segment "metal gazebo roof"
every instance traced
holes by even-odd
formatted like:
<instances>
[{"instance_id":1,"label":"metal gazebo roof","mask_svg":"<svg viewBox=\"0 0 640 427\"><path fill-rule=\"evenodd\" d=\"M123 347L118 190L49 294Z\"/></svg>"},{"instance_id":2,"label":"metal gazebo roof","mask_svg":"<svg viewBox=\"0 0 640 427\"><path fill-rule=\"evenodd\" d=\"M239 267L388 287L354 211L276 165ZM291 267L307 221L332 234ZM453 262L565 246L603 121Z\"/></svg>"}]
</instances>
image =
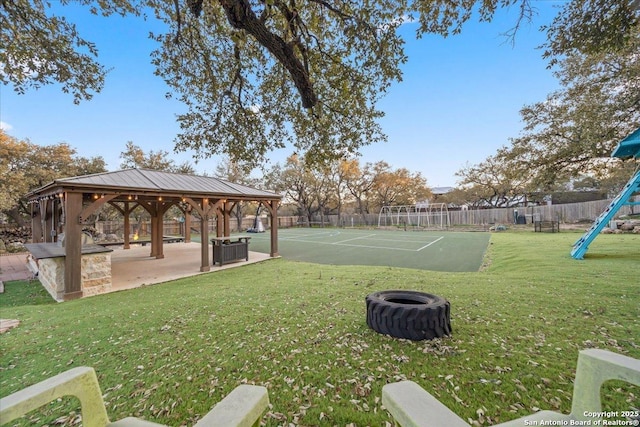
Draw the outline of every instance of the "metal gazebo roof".
<instances>
[{"instance_id":1,"label":"metal gazebo roof","mask_svg":"<svg viewBox=\"0 0 640 427\"><path fill-rule=\"evenodd\" d=\"M31 198L56 192L62 188L72 188L78 191L93 192L143 193L154 195L223 197L229 199L255 200L280 199L281 195L276 193L258 189L212 177L182 174L146 169L126 169L117 171L57 179L48 184L29 193L26 197Z\"/></svg>"}]
</instances>

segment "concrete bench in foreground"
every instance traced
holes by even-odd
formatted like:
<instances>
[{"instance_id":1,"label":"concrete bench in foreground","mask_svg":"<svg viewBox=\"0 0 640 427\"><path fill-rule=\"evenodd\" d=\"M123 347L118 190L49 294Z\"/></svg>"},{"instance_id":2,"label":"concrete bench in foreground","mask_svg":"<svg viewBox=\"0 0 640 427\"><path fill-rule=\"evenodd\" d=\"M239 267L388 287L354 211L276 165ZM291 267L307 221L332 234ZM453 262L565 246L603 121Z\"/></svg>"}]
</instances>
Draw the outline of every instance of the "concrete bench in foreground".
<instances>
[{"instance_id":1,"label":"concrete bench in foreground","mask_svg":"<svg viewBox=\"0 0 640 427\"><path fill-rule=\"evenodd\" d=\"M94 369L89 367L77 367L62 373L10 395L0 400L0 425L4 425L36 409L64 396L74 396L80 400L83 426L88 427L159 427L163 425L131 417L114 422L110 422L104 404L102 395ZM195 425L199 427L246 427L258 425L262 414L269 404L268 393L264 386L240 385L215 406Z\"/></svg>"},{"instance_id":2,"label":"concrete bench in foreground","mask_svg":"<svg viewBox=\"0 0 640 427\"><path fill-rule=\"evenodd\" d=\"M551 425L600 425L606 415L602 413L600 391L602 384L609 380L622 380L640 387L640 360L603 350L590 349L581 351L579 354L573 393L571 413L567 415L551 411L541 411L531 415L497 425L504 427ZM401 427L466 427L470 425L417 384L410 380L384 385L382 393L382 403ZM618 411L619 415L624 411Z\"/></svg>"}]
</instances>

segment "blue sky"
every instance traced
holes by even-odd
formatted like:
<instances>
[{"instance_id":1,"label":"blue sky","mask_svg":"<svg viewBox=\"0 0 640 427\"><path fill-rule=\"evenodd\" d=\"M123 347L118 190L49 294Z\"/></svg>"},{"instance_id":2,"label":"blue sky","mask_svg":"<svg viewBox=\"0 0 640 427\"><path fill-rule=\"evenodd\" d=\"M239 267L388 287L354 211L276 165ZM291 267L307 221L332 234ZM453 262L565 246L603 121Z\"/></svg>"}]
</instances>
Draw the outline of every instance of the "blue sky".
<instances>
[{"instance_id":1,"label":"blue sky","mask_svg":"<svg viewBox=\"0 0 640 427\"><path fill-rule=\"evenodd\" d=\"M445 38L430 35L415 39L416 24L406 23L401 30L407 39L406 50L409 60L403 67L403 81L393 85L378 107L387 114L380 122L388 138L387 143L368 146L362 149L361 163L385 160L394 167L422 173L431 187L454 186L458 179L454 174L467 164L478 164L519 134L522 128L519 111L524 105L543 100L559 86L537 48L545 41L545 35L539 31L540 25L550 23L562 1L540 0L533 2L538 12L533 21L520 29L514 46L506 42L502 34L510 29L517 17L517 9L500 11L491 23L468 22L460 35ZM149 56L156 44L146 36L159 24L135 18L96 17L77 7L63 7L62 11L76 24L85 38L95 42L99 50L99 60L109 71L104 89L91 100L74 106L72 95L62 93L59 86L53 85L19 95L9 86L0 86L0 120L7 134L42 145L66 142L82 156L103 156L109 170L117 170L121 162L120 155L128 140L148 151L166 150L178 162L193 161L190 152L173 154L174 138L180 129L174 116L185 109L179 102L167 100L164 96L168 89L161 78L154 76ZM213 173L221 158L213 157L194 165L199 173ZM283 162L291 150L279 150L270 156L272 162Z\"/></svg>"}]
</instances>

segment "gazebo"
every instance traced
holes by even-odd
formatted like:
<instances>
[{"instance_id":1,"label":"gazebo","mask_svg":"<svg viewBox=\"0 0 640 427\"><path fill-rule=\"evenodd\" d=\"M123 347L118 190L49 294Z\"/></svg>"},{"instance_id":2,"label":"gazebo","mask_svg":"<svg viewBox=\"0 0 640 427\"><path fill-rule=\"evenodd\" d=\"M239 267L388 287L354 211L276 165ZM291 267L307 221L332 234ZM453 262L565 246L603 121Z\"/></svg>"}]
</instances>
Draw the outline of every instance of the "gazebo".
<instances>
[{"instance_id":1,"label":"gazebo","mask_svg":"<svg viewBox=\"0 0 640 427\"><path fill-rule=\"evenodd\" d=\"M173 206L178 206L185 212L186 230L190 230L189 213L194 213L200 217L201 255L200 272L210 271L211 263L209 248L209 223L215 219L217 237L230 236L230 214L237 203L243 201L259 202L266 208L271 217L270 240L270 257L278 257L278 230L277 211L281 196L275 193L257 189L216 178L142 169L128 169L118 171L58 179L29 193L27 197L31 206L32 224L32 246L42 253L57 252L59 259L63 259L64 282L63 301L83 297L82 260L83 254L110 251L99 245L83 245L83 228L88 218L106 204L110 204L124 216L124 230L129 230L129 216L139 205L151 215L151 257L164 258L163 243L163 215ZM126 250L131 243L129 233L125 231L123 246ZM63 231L65 243L58 241Z\"/></svg>"}]
</instances>

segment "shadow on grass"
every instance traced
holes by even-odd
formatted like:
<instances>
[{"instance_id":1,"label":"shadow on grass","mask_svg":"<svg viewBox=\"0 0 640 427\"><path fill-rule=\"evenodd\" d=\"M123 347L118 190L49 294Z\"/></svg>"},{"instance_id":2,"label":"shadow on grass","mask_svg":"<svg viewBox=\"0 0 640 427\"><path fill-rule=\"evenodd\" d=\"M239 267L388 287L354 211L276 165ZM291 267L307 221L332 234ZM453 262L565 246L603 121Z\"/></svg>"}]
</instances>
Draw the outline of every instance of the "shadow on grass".
<instances>
[{"instance_id":1,"label":"shadow on grass","mask_svg":"<svg viewBox=\"0 0 640 427\"><path fill-rule=\"evenodd\" d=\"M591 253L584 254L584 260L598 260L609 259L624 260L626 259L631 260L635 260L640 261L640 252L636 253L622 252L618 252L602 253L595 252Z\"/></svg>"},{"instance_id":2,"label":"shadow on grass","mask_svg":"<svg viewBox=\"0 0 640 427\"><path fill-rule=\"evenodd\" d=\"M0 295L0 308L40 305L56 303L43 287L38 280L27 280L23 281L14 281L4 282L4 293Z\"/></svg>"}]
</instances>

